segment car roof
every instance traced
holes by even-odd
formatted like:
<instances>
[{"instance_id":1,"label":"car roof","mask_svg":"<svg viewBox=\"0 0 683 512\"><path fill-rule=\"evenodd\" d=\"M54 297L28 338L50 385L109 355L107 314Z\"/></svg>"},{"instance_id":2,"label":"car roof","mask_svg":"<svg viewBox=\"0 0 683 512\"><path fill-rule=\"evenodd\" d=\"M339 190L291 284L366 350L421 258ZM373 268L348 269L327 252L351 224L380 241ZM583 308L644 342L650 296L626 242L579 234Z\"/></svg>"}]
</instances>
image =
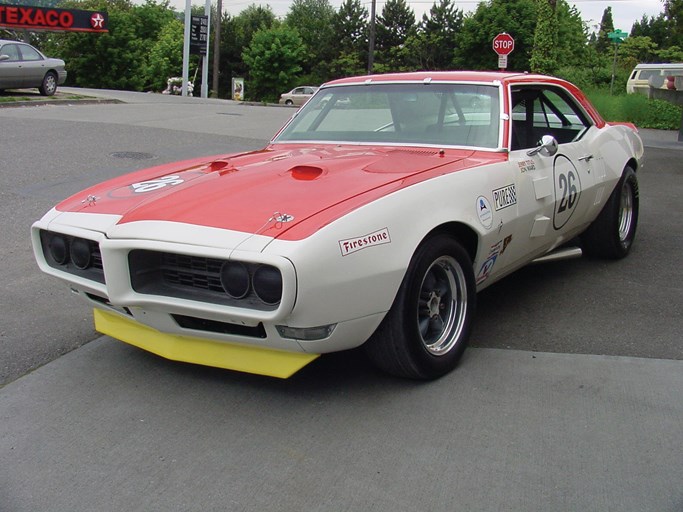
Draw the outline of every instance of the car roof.
<instances>
[{"instance_id":1,"label":"car roof","mask_svg":"<svg viewBox=\"0 0 683 512\"><path fill-rule=\"evenodd\" d=\"M420 82L431 81L440 82L479 82L495 84L501 83L530 82L558 82L557 78L536 74L502 71L422 71L406 73L392 73L345 78L325 83L323 87L340 85L397 82Z\"/></svg>"},{"instance_id":2,"label":"car roof","mask_svg":"<svg viewBox=\"0 0 683 512\"><path fill-rule=\"evenodd\" d=\"M16 40L0 39L0 44L11 43L30 44L25 42Z\"/></svg>"}]
</instances>

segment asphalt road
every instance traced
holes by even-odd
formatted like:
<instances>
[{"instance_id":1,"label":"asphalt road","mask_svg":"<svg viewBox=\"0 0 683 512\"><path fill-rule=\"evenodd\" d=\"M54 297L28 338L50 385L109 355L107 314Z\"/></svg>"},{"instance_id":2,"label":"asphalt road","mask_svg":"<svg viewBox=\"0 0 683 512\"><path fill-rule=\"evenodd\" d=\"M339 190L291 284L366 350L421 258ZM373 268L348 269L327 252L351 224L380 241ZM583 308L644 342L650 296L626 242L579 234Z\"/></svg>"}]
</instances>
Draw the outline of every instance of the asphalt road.
<instances>
[{"instance_id":1,"label":"asphalt road","mask_svg":"<svg viewBox=\"0 0 683 512\"><path fill-rule=\"evenodd\" d=\"M481 293L472 346L455 372L431 384L390 379L376 372L358 352L326 355L286 382L166 361L93 332L90 308L69 295L65 287L37 271L30 248L29 226L60 199L92 183L142 167L183 158L260 147L293 111L289 109L240 105L224 101L110 93L125 104L0 109L1 232L0 305L0 439L0 512L108 510L391 511L672 511L683 511L683 362L680 253L683 248L680 196L683 148L671 133L645 131L647 166L640 172L641 214L637 242L629 258L615 263L584 259L528 267Z\"/></svg>"}]
</instances>

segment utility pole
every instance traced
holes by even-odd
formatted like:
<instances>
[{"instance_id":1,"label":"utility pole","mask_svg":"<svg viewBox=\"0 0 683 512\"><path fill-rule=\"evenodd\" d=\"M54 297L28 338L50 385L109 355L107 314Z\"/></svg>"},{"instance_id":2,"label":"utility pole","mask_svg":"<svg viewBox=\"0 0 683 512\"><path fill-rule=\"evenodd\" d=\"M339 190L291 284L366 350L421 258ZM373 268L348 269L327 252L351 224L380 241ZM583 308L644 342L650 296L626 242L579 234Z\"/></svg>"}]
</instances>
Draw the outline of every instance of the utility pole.
<instances>
[{"instance_id":1,"label":"utility pole","mask_svg":"<svg viewBox=\"0 0 683 512\"><path fill-rule=\"evenodd\" d=\"M372 0L371 7L371 12L369 32L369 43L368 66L368 74L371 74L373 70L374 60L375 34L376 0Z\"/></svg>"},{"instance_id":2,"label":"utility pole","mask_svg":"<svg viewBox=\"0 0 683 512\"><path fill-rule=\"evenodd\" d=\"M217 0L216 16L214 24L214 40L213 63L212 96L218 98L219 94L220 58L220 40L222 17L222 0Z\"/></svg>"}]
</instances>

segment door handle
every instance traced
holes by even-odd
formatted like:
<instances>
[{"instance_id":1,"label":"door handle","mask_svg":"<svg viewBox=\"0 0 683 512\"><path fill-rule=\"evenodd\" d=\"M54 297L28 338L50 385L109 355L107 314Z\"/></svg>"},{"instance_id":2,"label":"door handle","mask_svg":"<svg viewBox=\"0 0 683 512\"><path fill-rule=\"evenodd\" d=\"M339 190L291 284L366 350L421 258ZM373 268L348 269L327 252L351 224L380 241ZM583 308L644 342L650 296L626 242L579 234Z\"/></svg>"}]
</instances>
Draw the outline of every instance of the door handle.
<instances>
[{"instance_id":1,"label":"door handle","mask_svg":"<svg viewBox=\"0 0 683 512\"><path fill-rule=\"evenodd\" d=\"M578 158L579 161L585 161L587 162L594 158L595 157L591 154L587 155L585 155Z\"/></svg>"}]
</instances>

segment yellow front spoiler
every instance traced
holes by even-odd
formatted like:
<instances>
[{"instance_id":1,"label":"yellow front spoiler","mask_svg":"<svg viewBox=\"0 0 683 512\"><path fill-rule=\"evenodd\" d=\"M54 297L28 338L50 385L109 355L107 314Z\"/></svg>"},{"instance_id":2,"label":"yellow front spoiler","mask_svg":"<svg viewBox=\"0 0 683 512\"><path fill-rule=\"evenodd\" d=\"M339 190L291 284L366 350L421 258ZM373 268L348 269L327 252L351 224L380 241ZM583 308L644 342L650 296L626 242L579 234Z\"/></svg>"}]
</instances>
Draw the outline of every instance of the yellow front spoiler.
<instances>
[{"instance_id":1,"label":"yellow front spoiler","mask_svg":"<svg viewBox=\"0 0 683 512\"><path fill-rule=\"evenodd\" d=\"M281 378L287 378L317 358L320 354L311 354L268 349L186 336L163 333L118 314L94 308L95 329L99 332L158 355L167 359Z\"/></svg>"}]
</instances>

